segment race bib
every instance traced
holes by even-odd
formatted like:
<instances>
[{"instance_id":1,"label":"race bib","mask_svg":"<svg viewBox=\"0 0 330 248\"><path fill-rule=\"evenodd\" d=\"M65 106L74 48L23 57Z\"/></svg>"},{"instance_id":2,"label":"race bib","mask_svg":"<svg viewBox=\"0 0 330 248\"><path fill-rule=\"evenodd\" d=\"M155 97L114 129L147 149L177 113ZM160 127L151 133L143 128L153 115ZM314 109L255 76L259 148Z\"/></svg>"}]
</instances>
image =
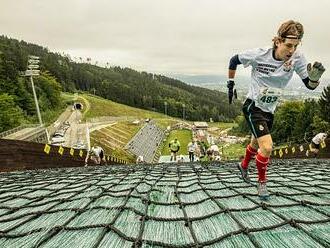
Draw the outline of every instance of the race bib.
<instances>
[{"instance_id":1,"label":"race bib","mask_svg":"<svg viewBox=\"0 0 330 248\"><path fill-rule=\"evenodd\" d=\"M277 105L280 97L282 94L282 90L280 89L268 87L264 87L260 89L259 94L257 100L257 105L269 108L271 108Z\"/></svg>"}]
</instances>

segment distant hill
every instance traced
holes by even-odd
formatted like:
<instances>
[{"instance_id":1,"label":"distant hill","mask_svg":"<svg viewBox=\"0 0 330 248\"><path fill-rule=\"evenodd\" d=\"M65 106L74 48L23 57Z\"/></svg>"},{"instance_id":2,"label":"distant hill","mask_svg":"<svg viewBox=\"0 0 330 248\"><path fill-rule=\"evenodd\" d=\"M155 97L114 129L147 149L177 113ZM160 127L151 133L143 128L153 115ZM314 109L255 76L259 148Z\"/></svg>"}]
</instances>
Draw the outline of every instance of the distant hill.
<instances>
[{"instance_id":1,"label":"distant hill","mask_svg":"<svg viewBox=\"0 0 330 248\"><path fill-rule=\"evenodd\" d=\"M7 88L14 87L6 78L12 78L19 77L20 73L26 69L27 65L28 55L35 55L40 57L40 66L42 72L55 78L60 83L63 91L73 92L77 90L90 92L102 97L108 99L131 106L164 113L165 104L167 108L167 114L176 117L181 117L184 109L187 120L209 120L210 117L215 121L229 121L236 117L240 112L240 103L229 106L226 94L218 91L189 85L179 80L164 76L145 72L139 72L130 68L123 68L118 66L107 68L100 67L89 63L79 63L72 61L69 55L63 55L58 53L54 53L43 47L23 41L0 36L0 83L6 85Z\"/></svg>"},{"instance_id":2,"label":"distant hill","mask_svg":"<svg viewBox=\"0 0 330 248\"><path fill-rule=\"evenodd\" d=\"M223 92L227 92L226 81L228 80L227 76L221 75L196 75L174 74L167 74L169 76L182 81L186 83L191 85L203 87L211 89L215 89ZM324 87L330 84L330 79L322 78L320 85L316 90L312 91L308 90L305 86L300 78L296 74L285 89L288 92L296 93L297 99L301 99L301 95L308 94L312 97L319 97ZM237 75L235 79L236 83L236 87L237 87L239 91L246 93L248 89L250 81L250 77L246 76Z\"/></svg>"}]
</instances>

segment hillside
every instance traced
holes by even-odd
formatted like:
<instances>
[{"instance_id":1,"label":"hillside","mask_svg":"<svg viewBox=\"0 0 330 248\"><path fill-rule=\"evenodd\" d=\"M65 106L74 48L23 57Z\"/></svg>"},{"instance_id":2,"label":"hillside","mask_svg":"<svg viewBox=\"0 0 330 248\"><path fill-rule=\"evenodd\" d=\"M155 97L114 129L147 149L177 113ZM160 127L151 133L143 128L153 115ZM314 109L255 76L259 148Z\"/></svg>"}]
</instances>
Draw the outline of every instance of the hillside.
<instances>
[{"instance_id":1,"label":"hillside","mask_svg":"<svg viewBox=\"0 0 330 248\"><path fill-rule=\"evenodd\" d=\"M208 120L211 118L216 121L229 121L236 117L239 113L239 103L229 107L226 94L217 91L189 85L178 80L163 76L144 72L139 72L129 68L113 67L105 68L87 63L78 63L72 60L68 54L64 56L58 53L54 53L43 47L3 36L0 36L0 94L8 94L13 97L12 101L14 106L18 112L22 111L25 115L34 115L32 98L28 79L20 76L27 68L28 55L35 55L40 57L41 77L46 77L45 81L52 81L52 87L59 91L59 90L71 92L78 91L93 92L97 95L110 100L132 106L164 113L166 104L168 116L181 117L184 108L186 120ZM40 82L36 82L37 94L42 95L46 92L50 93L48 87L40 87ZM52 104L45 104L41 106L43 110L54 107L59 102L53 101ZM45 101L52 96L46 94Z\"/></svg>"}]
</instances>

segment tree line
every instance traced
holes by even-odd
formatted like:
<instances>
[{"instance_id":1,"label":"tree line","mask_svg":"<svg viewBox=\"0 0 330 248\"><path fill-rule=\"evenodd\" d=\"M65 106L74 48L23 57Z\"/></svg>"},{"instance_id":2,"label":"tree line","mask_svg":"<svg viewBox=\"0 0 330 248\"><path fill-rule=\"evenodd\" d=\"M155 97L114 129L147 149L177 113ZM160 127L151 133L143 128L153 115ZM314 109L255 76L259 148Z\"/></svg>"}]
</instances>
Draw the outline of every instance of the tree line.
<instances>
[{"instance_id":1,"label":"tree line","mask_svg":"<svg viewBox=\"0 0 330 248\"><path fill-rule=\"evenodd\" d=\"M272 137L275 144L290 143L301 143L310 142L313 136L320 132L330 132L330 85L324 88L319 100L309 99L302 101L287 101L281 104L277 109L275 113L272 131ZM238 127L232 132L242 134L249 134L249 129L243 115L236 118L238 125Z\"/></svg>"},{"instance_id":2,"label":"tree line","mask_svg":"<svg viewBox=\"0 0 330 248\"><path fill-rule=\"evenodd\" d=\"M189 120L207 120L211 118L215 121L232 121L240 112L240 103L229 106L226 93L189 85L175 79L160 75L144 72L139 72L130 68L124 68L117 66L105 68L86 62L75 62L67 55L52 52L41 46L10 38L0 35L0 105L1 111L12 113L14 117L2 117L0 121L0 131L6 130L18 124L21 120L35 115L35 109L29 80L21 75L27 68L28 55L40 56L41 76L36 78L36 88L42 110L59 108L61 104L60 91L70 92L81 91L90 92L109 100L140 108L164 113L167 104L167 114L174 117L182 117L185 110L185 118Z\"/></svg>"}]
</instances>

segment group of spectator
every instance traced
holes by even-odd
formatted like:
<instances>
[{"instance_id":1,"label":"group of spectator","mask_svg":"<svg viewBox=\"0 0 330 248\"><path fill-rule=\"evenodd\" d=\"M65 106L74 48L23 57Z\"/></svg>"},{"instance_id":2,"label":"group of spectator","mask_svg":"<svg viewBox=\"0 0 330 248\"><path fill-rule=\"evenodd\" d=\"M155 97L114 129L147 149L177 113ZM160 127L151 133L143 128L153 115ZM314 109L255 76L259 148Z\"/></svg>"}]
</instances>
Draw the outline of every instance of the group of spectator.
<instances>
[{"instance_id":1,"label":"group of spectator","mask_svg":"<svg viewBox=\"0 0 330 248\"><path fill-rule=\"evenodd\" d=\"M204 141L198 142L194 138L188 143L187 148L187 149L189 156L189 161L191 162L198 161L202 158L206 156L209 161L219 161L221 160L219 148L216 144L212 143L210 147L207 147L206 143ZM169 144L169 148L171 155L170 161L184 162L184 158L181 154L178 158L178 153L180 150L181 145L177 138L174 138Z\"/></svg>"}]
</instances>

